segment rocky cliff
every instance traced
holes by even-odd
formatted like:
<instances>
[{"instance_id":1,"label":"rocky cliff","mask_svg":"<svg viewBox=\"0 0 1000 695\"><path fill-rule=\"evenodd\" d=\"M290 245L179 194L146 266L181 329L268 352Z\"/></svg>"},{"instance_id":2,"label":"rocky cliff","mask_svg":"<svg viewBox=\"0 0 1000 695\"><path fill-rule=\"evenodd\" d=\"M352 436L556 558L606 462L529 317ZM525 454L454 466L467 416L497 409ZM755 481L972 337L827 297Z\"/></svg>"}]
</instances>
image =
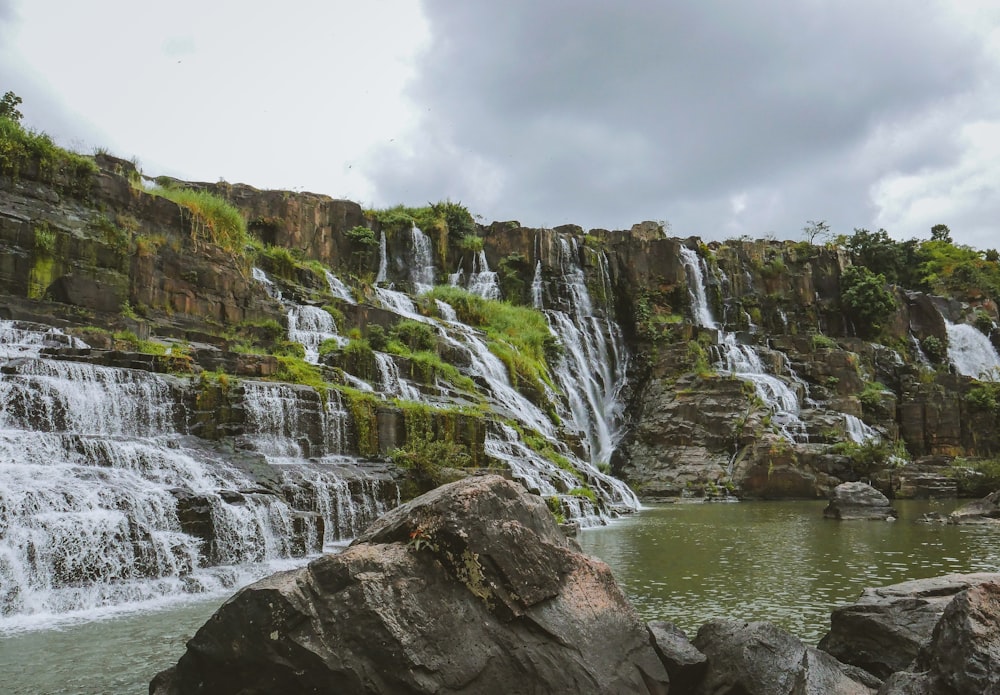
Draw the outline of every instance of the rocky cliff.
<instances>
[{"instance_id":1,"label":"rocky cliff","mask_svg":"<svg viewBox=\"0 0 1000 695\"><path fill-rule=\"evenodd\" d=\"M637 498L682 496L821 497L841 482L869 478L890 495L954 494L957 482L971 489L980 474L972 462L955 474L954 457L992 458L1000 447L996 382L972 369L996 359L995 259L978 255L929 274L952 283L906 289L869 270L873 264L855 244L732 240L722 243L669 237L653 222L622 231L525 228L515 221L480 225L457 203L374 211L316 194L257 190L244 185L151 181L129 163L103 154L84 162L28 152L0 169L0 390L9 474L0 499L9 547L0 576L20 577L1 601L5 615L25 611L31 591L53 598L70 585L188 576L210 566L316 551L325 543L354 535L373 517L410 496L483 467L502 472L544 498L557 519L590 525L637 508ZM62 545L67 531L45 513L102 519L101 530L82 557ZM117 557L97 578L82 577L82 558ZM989 290L976 292L954 280L968 275ZM61 549L43 558L32 550L40 542ZM136 553L151 558L134 570Z\"/></svg>"}]
</instances>

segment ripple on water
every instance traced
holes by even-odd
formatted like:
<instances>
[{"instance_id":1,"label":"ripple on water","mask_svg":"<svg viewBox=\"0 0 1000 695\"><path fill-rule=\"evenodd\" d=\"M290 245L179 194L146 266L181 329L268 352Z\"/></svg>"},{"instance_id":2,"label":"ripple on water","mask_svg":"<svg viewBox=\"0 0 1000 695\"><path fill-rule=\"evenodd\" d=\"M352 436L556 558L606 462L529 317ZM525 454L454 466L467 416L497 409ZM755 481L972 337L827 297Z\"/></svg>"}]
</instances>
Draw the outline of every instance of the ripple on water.
<instances>
[{"instance_id":1,"label":"ripple on water","mask_svg":"<svg viewBox=\"0 0 1000 695\"><path fill-rule=\"evenodd\" d=\"M662 619L673 622L692 635L706 620L723 617L773 621L809 643L816 643L829 628L829 613L836 605L853 602L864 588L954 572L1000 571L1000 545L989 528L932 525L915 522L930 507L945 514L956 505L937 502L895 501L901 520L893 524L878 522L836 522L822 518L823 501L726 504L680 504L647 506L637 515L607 527L585 530L579 539L585 552L607 561L639 613L647 620Z\"/></svg>"}]
</instances>

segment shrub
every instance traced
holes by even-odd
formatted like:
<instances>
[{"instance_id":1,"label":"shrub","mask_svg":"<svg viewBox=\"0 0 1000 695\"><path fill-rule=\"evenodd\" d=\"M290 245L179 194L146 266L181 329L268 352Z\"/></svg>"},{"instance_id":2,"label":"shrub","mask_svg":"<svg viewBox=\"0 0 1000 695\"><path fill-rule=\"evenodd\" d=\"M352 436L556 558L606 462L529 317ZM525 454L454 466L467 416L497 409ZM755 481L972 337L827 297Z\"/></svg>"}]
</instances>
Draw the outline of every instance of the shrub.
<instances>
[{"instance_id":1,"label":"shrub","mask_svg":"<svg viewBox=\"0 0 1000 695\"><path fill-rule=\"evenodd\" d=\"M948 473L956 482L959 495L971 497L982 497L1000 489L1000 458L978 460L970 459L954 459Z\"/></svg>"},{"instance_id":2,"label":"shrub","mask_svg":"<svg viewBox=\"0 0 1000 695\"><path fill-rule=\"evenodd\" d=\"M921 349L927 357L932 363L939 364L943 362L947 356L947 347L944 341L933 335L927 335L920 342Z\"/></svg>"},{"instance_id":3,"label":"shrub","mask_svg":"<svg viewBox=\"0 0 1000 695\"><path fill-rule=\"evenodd\" d=\"M406 319L398 323L392 328L390 333L391 337L405 345L412 352L436 350L437 345L437 337L434 328L426 323L410 319Z\"/></svg>"},{"instance_id":4,"label":"shrub","mask_svg":"<svg viewBox=\"0 0 1000 695\"><path fill-rule=\"evenodd\" d=\"M842 308L857 319L857 327L861 333L870 335L879 332L882 324L895 308L895 300L893 294L887 289L885 276L873 273L864 266L852 266L845 269L841 277L841 287L840 298Z\"/></svg>"}]
</instances>

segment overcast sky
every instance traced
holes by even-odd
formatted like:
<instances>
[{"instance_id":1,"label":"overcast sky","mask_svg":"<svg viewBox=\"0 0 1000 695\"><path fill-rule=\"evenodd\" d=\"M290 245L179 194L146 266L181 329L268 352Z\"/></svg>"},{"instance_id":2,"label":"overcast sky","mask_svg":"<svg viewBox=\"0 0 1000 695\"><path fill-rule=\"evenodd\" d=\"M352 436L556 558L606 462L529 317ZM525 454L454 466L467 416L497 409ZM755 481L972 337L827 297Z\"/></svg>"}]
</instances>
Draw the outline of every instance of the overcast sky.
<instances>
[{"instance_id":1,"label":"overcast sky","mask_svg":"<svg viewBox=\"0 0 1000 695\"><path fill-rule=\"evenodd\" d=\"M619 0L508 0L502 3L459 0L288 0L282 3L175 0L163 4L124 0L0 0L0 92L12 90L22 97L26 123L85 153L98 146L139 161L146 174L320 192L377 207L451 199L462 202L485 221L517 219L526 225L624 229L641 220L669 220L674 235L719 239L741 235L799 240L807 220L827 220L836 233L883 227L898 239L927 238L932 224L948 224L956 241L983 249L1000 247L1000 7L996 0L937 2L933 0Z\"/></svg>"}]
</instances>

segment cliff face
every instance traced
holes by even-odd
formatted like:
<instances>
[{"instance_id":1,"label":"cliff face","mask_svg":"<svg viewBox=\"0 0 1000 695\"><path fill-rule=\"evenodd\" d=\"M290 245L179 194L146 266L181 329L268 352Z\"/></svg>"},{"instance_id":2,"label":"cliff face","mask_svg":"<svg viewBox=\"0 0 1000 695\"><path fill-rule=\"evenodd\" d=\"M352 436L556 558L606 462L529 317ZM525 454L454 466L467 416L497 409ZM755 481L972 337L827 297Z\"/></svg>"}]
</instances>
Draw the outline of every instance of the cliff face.
<instances>
[{"instance_id":1,"label":"cliff face","mask_svg":"<svg viewBox=\"0 0 1000 695\"><path fill-rule=\"evenodd\" d=\"M493 467L545 498L556 517L589 525L637 508L636 496L737 495L748 497L814 497L845 480L870 479L901 495L949 488L940 466L954 456L996 456L1000 444L994 386L963 375L970 306L896 288L876 331L842 301L853 260L843 249L791 242L733 241L720 244L669 238L652 222L624 231L525 228L515 221L477 225L463 208L448 203L414 211L364 212L357 204L308 193L260 191L244 185L171 183L175 187L208 192L236 207L250 233L246 243L226 249L212 241L212 223L195 209L150 192L131 163L99 155L96 173L62 172L29 165L0 181L0 390L4 446L11 461L28 467L10 499L41 499L69 515L111 514L116 525L92 551L99 555L147 553L152 538L167 544L142 564L142 577L109 568L107 582L189 574L207 566L307 553L353 532L399 500L481 467ZM81 581L77 561L57 557L47 565L16 570L58 586ZM35 514L21 503L2 508L9 527L33 529ZM121 499L88 508L101 475ZM37 481L69 477L82 492L66 497ZM24 594L0 596L2 613L23 610ZM997 318L995 305L986 296L976 301L977 317ZM15 541L13 555L34 563L30 542ZM48 528L54 548L62 533Z\"/></svg>"}]
</instances>

